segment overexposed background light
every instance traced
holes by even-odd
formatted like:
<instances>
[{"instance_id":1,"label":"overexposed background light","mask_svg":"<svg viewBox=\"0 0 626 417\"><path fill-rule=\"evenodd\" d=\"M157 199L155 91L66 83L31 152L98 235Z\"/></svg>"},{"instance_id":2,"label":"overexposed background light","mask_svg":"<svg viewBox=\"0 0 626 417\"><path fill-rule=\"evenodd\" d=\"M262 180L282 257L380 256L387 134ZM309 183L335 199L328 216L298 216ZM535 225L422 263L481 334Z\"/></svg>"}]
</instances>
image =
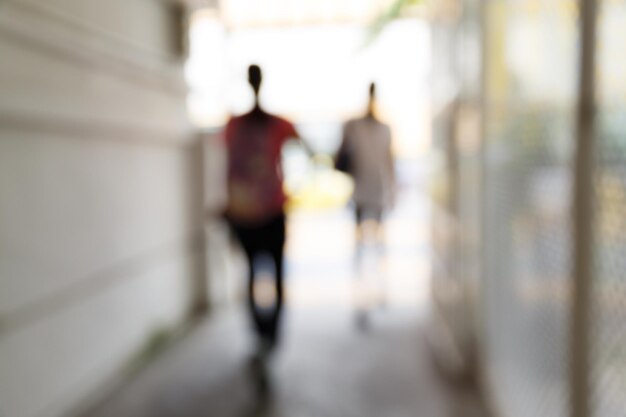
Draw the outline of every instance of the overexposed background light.
<instances>
[{"instance_id":1,"label":"overexposed background light","mask_svg":"<svg viewBox=\"0 0 626 417\"><path fill-rule=\"evenodd\" d=\"M290 143L283 150L284 187L287 195L288 235L286 259L289 281L287 292L290 308L353 308L353 298L386 299L388 306L421 311L427 300L430 265L428 247L429 205L420 187L428 167L427 152L430 148L431 36L428 24L418 17L398 19L390 22L373 37L372 23L394 0L223 0L219 8L199 10L192 16L190 38L190 57L186 70L190 86L189 107L191 120L196 126L220 129L232 114L242 114L251 108L253 97L247 82L247 67L254 62L262 67L264 76L261 100L266 110L292 119L303 137L318 153L334 153L339 142L342 124L350 118L362 115L366 110L369 83L375 81L378 87L377 114L392 127L398 186L397 201L386 217L386 251L380 251L371 243L363 253L364 264L356 263L353 212L348 205L352 184L349 177L332 169L330 158L318 156L313 164L296 143ZM223 293L237 294L237 288L246 288L239 267L223 270Z\"/></svg>"},{"instance_id":2,"label":"overexposed background light","mask_svg":"<svg viewBox=\"0 0 626 417\"><path fill-rule=\"evenodd\" d=\"M330 7L331 2L307 2L309 8L317 8L304 19L298 10L266 7L256 20L235 1L224 2L220 12L213 9L201 9L192 16L190 36L190 57L185 71L190 85L189 108L191 121L198 127L218 127L224 124L230 115L246 112L252 104L252 95L246 81L247 65L258 63L264 70L264 83L261 95L262 104L270 111L288 117L299 125L310 128L312 145L329 152L338 140L339 127L345 119L359 115L366 109L368 83L377 81L379 94L378 113L393 129L395 154L408 159L423 154L430 146L428 77L430 66L430 35L427 23L418 19L403 19L392 22L372 41L367 23L384 2L369 2L369 8L357 7L349 1L338 2L344 6Z\"/></svg>"}]
</instances>

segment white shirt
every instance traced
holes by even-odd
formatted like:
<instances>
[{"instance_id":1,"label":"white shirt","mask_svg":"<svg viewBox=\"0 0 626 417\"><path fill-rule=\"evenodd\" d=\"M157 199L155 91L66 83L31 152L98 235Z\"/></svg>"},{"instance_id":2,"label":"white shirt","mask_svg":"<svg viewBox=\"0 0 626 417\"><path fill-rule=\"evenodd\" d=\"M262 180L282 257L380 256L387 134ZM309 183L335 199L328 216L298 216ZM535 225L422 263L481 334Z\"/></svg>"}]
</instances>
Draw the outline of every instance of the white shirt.
<instances>
[{"instance_id":1,"label":"white shirt","mask_svg":"<svg viewBox=\"0 0 626 417\"><path fill-rule=\"evenodd\" d=\"M353 198L356 204L372 209L382 210L388 207L391 200L393 181L393 158L391 152L391 134L388 126L370 117L365 117L348 121L344 126L343 140L350 159L350 168L355 184Z\"/></svg>"}]
</instances>

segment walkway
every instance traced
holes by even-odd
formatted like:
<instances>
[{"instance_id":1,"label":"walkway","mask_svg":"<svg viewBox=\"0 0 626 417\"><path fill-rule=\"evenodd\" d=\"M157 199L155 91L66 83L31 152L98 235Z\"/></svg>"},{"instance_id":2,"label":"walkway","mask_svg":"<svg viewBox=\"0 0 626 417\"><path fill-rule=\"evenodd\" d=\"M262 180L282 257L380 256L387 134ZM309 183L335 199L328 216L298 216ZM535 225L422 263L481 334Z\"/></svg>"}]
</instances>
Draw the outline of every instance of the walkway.
<instances>
[{"instance_id":1,"label":"walkway","mask_svg":"<svg viewBox=\"0 0 626 417\"><path fill-rule=\"evenodd\" d=\"M288 270L289 302L282 345L262 369L253 359L253 345L244 313L236 309L216 313L202 323L184 340L165 354L89 416L94 417L194 417L207 416L230 417L479 417L483 416L472 389L447 384L434 368L424 337L428 306L428 210L423 197L407 195L389 222L386 253L375 265L386 277L383 288L366 276L355 284L349 216L347 212L294 215L290 223L290 233ZM365 299L372 303L365 326L355 325L354 293L366 294ZM371 271L371 264L364 269Z\"/></svg>"}]
</instances>

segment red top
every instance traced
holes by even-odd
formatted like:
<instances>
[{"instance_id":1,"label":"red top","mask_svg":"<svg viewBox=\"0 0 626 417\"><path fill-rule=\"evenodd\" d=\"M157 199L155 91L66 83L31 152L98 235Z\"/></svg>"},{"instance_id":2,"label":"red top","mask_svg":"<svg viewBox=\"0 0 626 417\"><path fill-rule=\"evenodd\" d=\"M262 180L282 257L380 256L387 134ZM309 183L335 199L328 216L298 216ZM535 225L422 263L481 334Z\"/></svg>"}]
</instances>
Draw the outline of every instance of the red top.
<instances>
[{"instance_id":1,"label":"red top","mask_svg":"<svg viewBox=\"0 0 626 417\"><path fill-rule=\"evenodd\" d=\"M227 211L228 215L232 220L248 223L261 223L283 212L283 207L286 200L282 185L283 176L281 166L281 153L282 145L290 138L298 137L295 129L291 123L279 117L259 112L251 112L244 115L231 118L225 129L225 140L228 153L228 187L229 201Z\"/></svg>"}]
</instances>

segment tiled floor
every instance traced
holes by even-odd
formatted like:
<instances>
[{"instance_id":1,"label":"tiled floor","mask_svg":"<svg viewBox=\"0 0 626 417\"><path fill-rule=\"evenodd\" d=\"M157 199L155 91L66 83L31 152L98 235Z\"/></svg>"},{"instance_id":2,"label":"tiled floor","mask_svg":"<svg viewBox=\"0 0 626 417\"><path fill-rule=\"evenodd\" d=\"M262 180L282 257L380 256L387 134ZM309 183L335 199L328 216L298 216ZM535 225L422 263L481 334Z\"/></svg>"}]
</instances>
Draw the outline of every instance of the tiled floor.
<instances>
[{"instance_id":1,"label":"tiled floor","mask_svg":"<svg viewBox=\"0 0 626 417\"><path fill-rule=\"evenodd\" d=\"M244 312L236 308L220 311L203 322L187 337L89 415L95 417L133 417L208 416L231 417L263 416L280 417L476 417L483 416L472 388L448 384L435 370L424 336L428 318L428 208L422 196L408 194L388 221L386 247L381 253L374 247L365 248L363 263L359 267L354 261L351 223L348 212L298 214L291 217L288 253L288 304L281 347L263 365L255 360L254 344ZM357 326L355 302L367 311L366 326Z\"/></svg>"}]
</instances>

